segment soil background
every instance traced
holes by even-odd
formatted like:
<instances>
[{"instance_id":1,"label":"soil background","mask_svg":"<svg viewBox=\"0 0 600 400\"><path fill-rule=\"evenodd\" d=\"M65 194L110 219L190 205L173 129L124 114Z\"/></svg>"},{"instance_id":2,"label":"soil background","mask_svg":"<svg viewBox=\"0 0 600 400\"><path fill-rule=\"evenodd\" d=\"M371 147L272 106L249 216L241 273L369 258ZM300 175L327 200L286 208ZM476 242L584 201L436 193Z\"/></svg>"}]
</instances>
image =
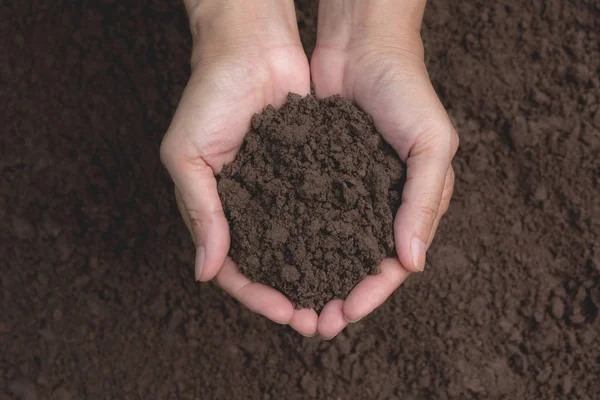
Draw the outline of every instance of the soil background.
<instances>
[{"instance_id":1,"label":"soil background","mask_svg":"<svg viewBox=\"0 0 600 400\"><path fill-rule=\"evenodd\" d=\"M333 341L304 338L247 311L212 285L193 283L193 247L174 203L171 184L158 159L159 145L189 75L190 38L185 14L179 0L156 2L11 0L0 3L0 298L0 399L307 399L427 399L431 398L528 399L596 398L600 392L600 185L600 5L596 0L492 1L430 0L422 28L431 78L461 137L461 147L454 163L457 174L455 197L433 245L425 273L413 276L373 315L349 327ZM298 17L308 52L316 30L316 4L302 0Z\"/></svg>"}]
</instances>

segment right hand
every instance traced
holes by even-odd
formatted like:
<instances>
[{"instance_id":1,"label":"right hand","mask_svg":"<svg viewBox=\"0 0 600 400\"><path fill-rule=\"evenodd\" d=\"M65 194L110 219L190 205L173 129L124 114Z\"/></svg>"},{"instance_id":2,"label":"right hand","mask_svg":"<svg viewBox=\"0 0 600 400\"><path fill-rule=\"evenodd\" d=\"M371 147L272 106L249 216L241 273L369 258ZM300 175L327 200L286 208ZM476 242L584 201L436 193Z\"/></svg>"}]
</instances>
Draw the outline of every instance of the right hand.
<instances>
[{"instance_id":1,"label":"right hand","mask_svg":"<svg viewBox=\"0 0 600 400\"><path fill-rule=\"evenodd\" d=\"M336 94L353 101L364 111L372 116L376 127L384 139L397 153L407 166L407 174L402 196L402 203L393 222L396 256L383 260L380 274L368 276L354 287L345 300L332 301L321 311L317 329L321 335L331 337L340 332L348 321L358 321L380 306L403 282L411 272L422 271L425 266L426 253L432 241L441 217L447 211L453 191L454 177L451 161L457 149L459 138L430 81L424 62L424 48L419 34L426 0L380 1L346 0L321 0L319 12L318 41L311 61L312 75L317 97L326 97Z\"/></svg>"},{"instance_id":2,"label":"right hand","mask_svg":"<svg viewBox=\"0 0 600 400\"><path fill-rule=\"evenodd\" d=\"M197 281L213 280L227 292L254 312L261 314L277 323L288 324L304 335L315 335L317 327L317 316L314 310L297 310L283 294L270 287L249 280L241 274L233 261L227 257L230 244L229 228L218 194L215 174L219 173L224 165L233 161L250 127L252 116L270 104L279 107L284 103L289 91L303 95L310 93L310 75L308 62L299 39L293 2L255 2L250 6L241 1L234 7L224 5L219 1L190 1L186 3L192 24L194 43L192 58L192 73L174 117L161 146L161 159L174 181L177 204L196 247L195 271Z\"/></svg>"}]
</instances>

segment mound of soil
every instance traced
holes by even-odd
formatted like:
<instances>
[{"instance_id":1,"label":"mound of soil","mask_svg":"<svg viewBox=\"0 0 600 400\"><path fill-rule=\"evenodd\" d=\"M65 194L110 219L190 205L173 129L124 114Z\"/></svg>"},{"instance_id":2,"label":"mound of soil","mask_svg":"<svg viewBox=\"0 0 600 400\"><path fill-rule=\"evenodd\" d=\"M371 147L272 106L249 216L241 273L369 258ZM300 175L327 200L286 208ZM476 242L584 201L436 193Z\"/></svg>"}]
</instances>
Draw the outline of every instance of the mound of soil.
<instances>
[{"instance_id":1,"label":"mound of soil","mask_svg":"<svg viewBox=\"0 0 600 400\"><path fill-rule=\"evenodd\" d=\"M234 162L223 169L218 186L221 199L231 227L231 256L249 278L273 286L281 291L300 307L320 310L329 300L346 297L350 290L367 275L379 273L379 262L393 251L393 218L400 202L404 167L395 153L383 140L375 129L372 119L349 101L335 96L320 101L311 95L304 97L290 93L287 103L278 111L269 106L260 114L254 116L251 130Z\"/></svg>"}]
</instances>

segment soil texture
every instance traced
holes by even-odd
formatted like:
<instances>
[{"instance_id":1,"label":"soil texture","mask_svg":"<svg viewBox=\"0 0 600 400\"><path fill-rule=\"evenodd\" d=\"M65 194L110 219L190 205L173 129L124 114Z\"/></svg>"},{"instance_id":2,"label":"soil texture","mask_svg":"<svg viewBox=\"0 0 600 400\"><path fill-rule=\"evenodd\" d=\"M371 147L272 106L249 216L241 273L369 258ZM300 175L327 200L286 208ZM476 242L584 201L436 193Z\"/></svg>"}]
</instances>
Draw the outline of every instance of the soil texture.
<instances>
[{"instance_id":1,"label":"soil texture","mask_svg":"<svg viewBox=\"0 0 600 400\"><path fill-rule=\"evenodd\" d=\"M251 279L273 286L289 297L298 307L320 309L330 300L346 297L351 289L367 275L379 273L379 262L392 253L394 246L393 219L400 202L404 167L396 154L383 140L376 130L371 117L361 111L351 102L336 96L321 100L310 95L303 97L290 93L286 104L277 111L270 106L253 118L251 130L234 162L223 169L217 186L231 229L231 258L239 264L242 272Z\"/></svg>"},{"instance_id":2,"label":"soil texture","mask_svg":"<svg viewBox=\"0 0 600 400\"><path fill-rule=\"evenodd\" d=\"M176 208L171 182L159 159L159 146L189 76L191 34L181 0L121 2L117 1L11 0L0 2L0 349L0 399L373 399L595 399L600 391L600 53L600 6L597 0L498 1L428 0L423 27L426 61L433 84L461 136L461 147L453 163L457 178L454 197L433 244L424 273L412 275L380 308L330 341L303 337L249 312L213 285L194 282L194 246ZM310 53L314 44L316 2L299 0L302 37Z\"/></svg>"}]
</instances>

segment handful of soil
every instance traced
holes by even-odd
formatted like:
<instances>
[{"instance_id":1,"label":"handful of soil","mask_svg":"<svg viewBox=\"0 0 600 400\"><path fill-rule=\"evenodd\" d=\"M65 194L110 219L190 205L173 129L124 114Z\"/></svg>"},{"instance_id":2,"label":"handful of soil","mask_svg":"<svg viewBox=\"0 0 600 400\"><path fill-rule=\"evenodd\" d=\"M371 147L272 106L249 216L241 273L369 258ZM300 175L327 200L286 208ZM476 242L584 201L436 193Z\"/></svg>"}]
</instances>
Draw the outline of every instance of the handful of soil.
<instances>
[{"instance_id":1,"label":"handful of soil","mask_svg":"<svg viewBox=\"0 0 600 400\"><path fill-rule=\"evenodd\" d=\"M218 189L231 229L231 255L247 278L270 285L285 294L299 307L320 310L329 300L346 297L352 288L367 275L379 273L379 262L394 252L393 219L400 202L405 169L395 152L383 140L375 129L372 118L357 108L353 103L338 96L320 100L310 95L305 97L289 94L287 103L278 111L269 105L262 114L254 115L251 130L234 162L224 167L219 180Z\"/></svg>"}]
</instances>

